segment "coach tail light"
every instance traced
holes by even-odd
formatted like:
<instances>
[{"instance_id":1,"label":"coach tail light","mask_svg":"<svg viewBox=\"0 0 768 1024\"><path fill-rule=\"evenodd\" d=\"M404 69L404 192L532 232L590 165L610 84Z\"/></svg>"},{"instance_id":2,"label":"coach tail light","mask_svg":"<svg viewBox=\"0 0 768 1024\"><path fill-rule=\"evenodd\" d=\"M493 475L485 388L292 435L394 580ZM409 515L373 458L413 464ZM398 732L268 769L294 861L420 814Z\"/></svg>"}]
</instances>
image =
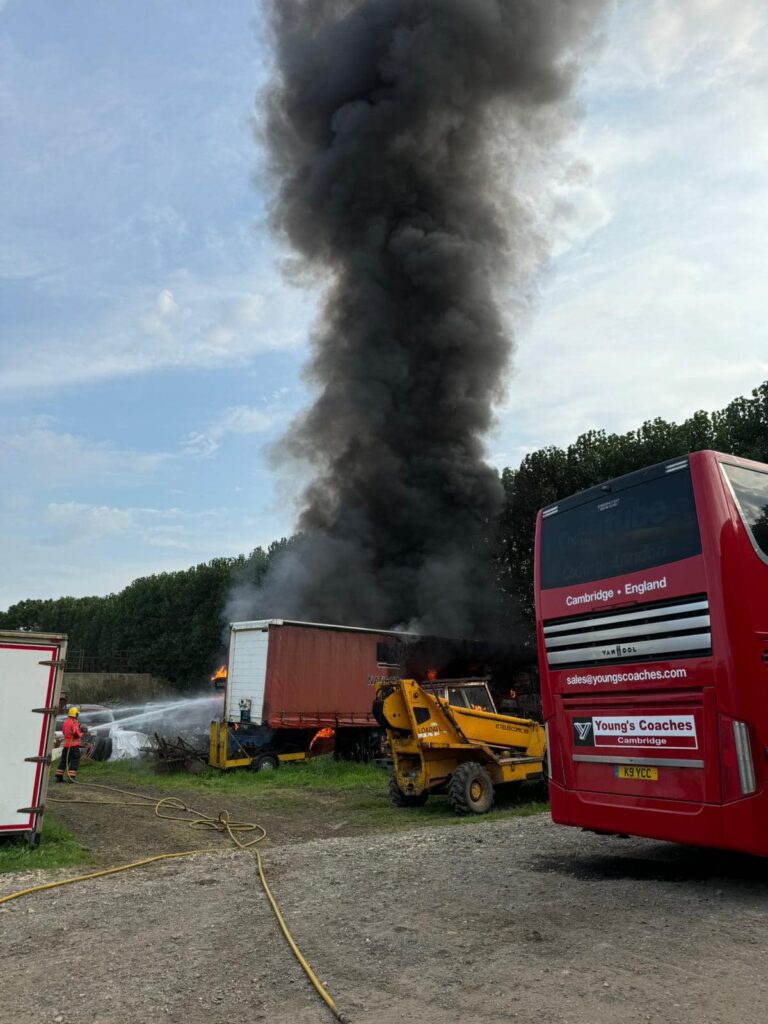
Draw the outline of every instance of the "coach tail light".
<instances>
[{"instance_id":1,"label":"coach tail light","mask_svg":"<svg viewBox=\"0 0 768 1024\"><path fill-rule=\"evenodd\" d=\"M745 722L720 717L721 775L724 801L732 800L755 793L757 787L748 726Z\"/></svg>"}]
</instances>

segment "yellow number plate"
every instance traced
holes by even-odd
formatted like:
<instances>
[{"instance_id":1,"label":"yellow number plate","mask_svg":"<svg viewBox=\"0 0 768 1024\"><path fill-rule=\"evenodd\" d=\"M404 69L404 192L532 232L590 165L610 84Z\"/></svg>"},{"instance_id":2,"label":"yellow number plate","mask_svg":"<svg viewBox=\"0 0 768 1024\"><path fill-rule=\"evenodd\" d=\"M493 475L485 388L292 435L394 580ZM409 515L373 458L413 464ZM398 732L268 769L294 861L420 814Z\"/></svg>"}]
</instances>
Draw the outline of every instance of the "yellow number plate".
<instances>
[{"instance_id":1,"label":"yellow number plate","mask_svg":"<svg viewBox=\"0 0 768 1024\"><path fill-rule=\"evenodd\" d=\"M616 778L644 781L658 781L658 769L654 767L637 766L629 765L619 765L614 768Z\"/></svg>"}]
</instances>

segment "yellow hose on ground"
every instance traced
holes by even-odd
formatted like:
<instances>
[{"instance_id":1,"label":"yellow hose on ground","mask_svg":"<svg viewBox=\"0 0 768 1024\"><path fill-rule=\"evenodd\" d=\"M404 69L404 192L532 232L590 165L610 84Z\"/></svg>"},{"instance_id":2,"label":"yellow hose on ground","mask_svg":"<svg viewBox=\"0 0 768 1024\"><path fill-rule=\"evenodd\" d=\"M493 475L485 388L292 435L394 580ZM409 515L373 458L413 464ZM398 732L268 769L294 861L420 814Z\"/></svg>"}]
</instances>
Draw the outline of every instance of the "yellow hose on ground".
<instances>
[{"instance_id":1,"label":"yellow hose on ground","mask_svg":"<svg viewBox=\"0 0 768 1024\"><path fill-rule=\"evenodd\" d=\"M226 835L240 851L252 853L256 861L260 881L281 930L291 950L317 993L340 1024L350 1024L349 1020L337 1007L333 999L319 980L297 946L268 885L259 850L251 849L266 838L266 830L258 823L232 820L227 810L223 810L215 817L193 809L177 797L156 798L118 788L92 783L77 783L78 788L98 789L132 797L130 801L81 800L77 799L49 797L49 802L72 803L98 805L154 807L156 817L186 822L192 828L209 829ZM0 897L0 905L31 894L122 872L166 860L212 853L213 849L197 849L156 855L126 864L56 881L40 884ZM237 836L238 832L258 832L257 837L243 843ZM165 813L165 808L182 813ZM186 812L197 816L192 818L183 816Z\"/></svg>"}]
</instances>

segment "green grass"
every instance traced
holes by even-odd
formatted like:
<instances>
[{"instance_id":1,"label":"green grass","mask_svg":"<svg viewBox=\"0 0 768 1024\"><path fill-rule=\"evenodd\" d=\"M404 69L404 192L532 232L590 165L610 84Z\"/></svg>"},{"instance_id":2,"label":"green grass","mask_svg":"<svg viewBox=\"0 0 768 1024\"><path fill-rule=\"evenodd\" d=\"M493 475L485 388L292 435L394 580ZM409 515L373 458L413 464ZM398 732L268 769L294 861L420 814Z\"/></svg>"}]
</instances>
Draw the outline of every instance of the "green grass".
<instances>
[{"instance_id":1,"label":"green grass","mask_svg":"<svg viewBox=\"0 0 768 1024\"><path fill-rule=\"evenodd\" d=\"M522 801L513 803L503 802L496 806L489 812L482 816L472 815L460 816L453 814L445 797L436 796L431 798L420 808L391 809L393 813L407 821L408 827L415 827L419 825L463 825L481 822L490 822L506 820L512 817L526 817L548 812L550 804L540 801Z\"/></svg>"},{"instance_id":2,"label":"green grass","mask_svg":"<svg viewBox=\"0 0 768 1024\"><path fill-rule=\"evenodd\" d=\"M432 795L422 807L396 808L391 803L385 788L374 794L363 794L350 800L346 807L357 823L373 828L392 830L425 826L465 825L507 820L514 817L526 817L548 812L549 802L533 799L537 794L532 790L521 790L517 793L506 791L502 788L497 793L497 800L491 812L481 816L473 815L461 816L454 814L445 795Z\"/></svg>"},{"instance_id":3,"label":"green grass","mask_svg":"<svg viewBox=\"0 0 768 1024\"><path fill-rule=\"evenodd\" d=\"M39 846L33 850L25 841L8 839L0 844L0 873L68 867L91 862L88 851L77 842L72 835L56 818L51 812L46 812Z\"/></svg>"},{"instance_id":4,"label":"green grass","mask_svg":"<svg viewBox=\"0 0 768 1024\"><path fill-rule=\"evenodd\" d=\"M250 797L256 805L298 813L315 811L317 794L333 794L338 798L328 810L335 818L340 817L356 828L373 831L394 831L407 828L490 822L544 813L549 805L541 800L541 787L502 787L497 794L497 803L489 814L482 816L455 816L444 795L432 796L423 807L415 808L395 808L389 800L387 774L380 766L336 761L330 757L321 757L308 762L284 765L275 771L254 773L246 769L220 770L206 767L198 776L181 772L168 775L157 775L148 761L89 763L80 770L77 782L143 788L158 792L197 792L210 796Z\"/></svg>"},{"instance_id":5,"label":"green grass","mask_svg":"<svg viewBox=\"0 0 768 1024\"><path fill-rule=\"evenodd\" d=\"M199 790L203 792L254 796L262 792L315 789L342 791L376 791L386 786L386 774L382 769L368 764L336 761L328 757L320 757L304 763L287 764L274 771L252 772L246 769L231 769L227 771L207 767L198 775L181 772L165 775L157 774L149 761L92 762L81 768L78 777L79 781L116 785L145 786L163 790Z\"/></svg>"}]
</instances>

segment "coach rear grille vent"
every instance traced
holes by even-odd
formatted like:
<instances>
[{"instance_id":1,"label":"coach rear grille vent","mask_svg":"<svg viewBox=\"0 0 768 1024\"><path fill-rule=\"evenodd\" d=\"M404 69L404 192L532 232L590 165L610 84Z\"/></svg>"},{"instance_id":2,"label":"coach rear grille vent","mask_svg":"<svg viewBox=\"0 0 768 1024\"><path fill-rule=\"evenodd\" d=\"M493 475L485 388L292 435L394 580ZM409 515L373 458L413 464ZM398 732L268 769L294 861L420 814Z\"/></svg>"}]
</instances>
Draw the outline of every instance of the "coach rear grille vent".
<instances>
[{"instance_id":1,"label":"coach rear grille vent","mask_svg":"<svg viewBox=\"0 0 768 1024\"><path fill-rule=\"evenodd\" d=\"M706 656L711 654L711 637L708 599L704 593L677 599L645 604L636 610L614 611L549 620L544 623L544 633L548 664L551 668L569 668L589 663L612 664Z\"/></svg>"}]
</instances>

